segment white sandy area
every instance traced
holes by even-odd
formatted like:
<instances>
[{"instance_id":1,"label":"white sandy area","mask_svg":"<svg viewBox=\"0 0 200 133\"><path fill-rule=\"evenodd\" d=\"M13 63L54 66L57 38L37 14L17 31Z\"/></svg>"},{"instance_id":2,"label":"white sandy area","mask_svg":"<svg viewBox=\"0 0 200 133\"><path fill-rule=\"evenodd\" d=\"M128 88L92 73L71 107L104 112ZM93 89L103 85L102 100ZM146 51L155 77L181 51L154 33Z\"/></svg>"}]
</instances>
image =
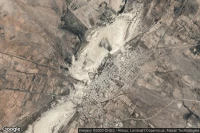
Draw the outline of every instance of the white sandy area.
<instances>
[{"instance_id":1,"label":"white sandy area","mask_svg":"<svg viewBox=\"0 0 200 133\"><path fill-rule=\"evenodd\" d=\"M117 12L121 9L121 5L122 6L126 3L122 1L124 0L109 0L109 3L112 9L116 12Z\"/></svg>"},{"instance_id":2,"label":"white sandy area","mask_svg":"<svg viewBox=\"0 0 200 133\"><path fill-rule=\"evenodd\" d=\"M75 91L71 91L71 93L67 100L66 99L64 100L61 99L57 105L44 113L43 113L41 117L31 125L30 125L25 133L58 133L58 131L62 125L67 125L68 123L74 115L76 111L75 107L77 106L73 103L80 104L81 103L84 92L83 93L84 87L84 86L80 84L76 84L75 86L76 90ZM72 101L73 99L73 102Z\"/></svg>"},{"instance_id":3,"label":"white sandy area","mask_svg":"<svg viewBox=\"0 0 200 133\"><path fill-rule=\"evenodd\" d=\"M101 63L104 58L108 55L109 51L102 47L99 47L99 45L101 41L103 38L107 38L112 48L112 51L109 52L112 54L118 51L119 50L123 50L124 48L124 44L126 43L125 39L126 31L128 27L129 24L128 17L130 21L132 18L133 18L131 14L128 14L124 17L118 17L115 22L112 23L112 24L102 28L96 30L90 33L92 34L88 36L88 38L89 44L88 44L80 55L79 59L76 62L74 59L72 67L70 69L70 74L75 78L89 83L90 79L88 75L88 72L93 72L94 74ZM131 26L134 28L137 26Z\"/></svg>"},{"instance_id":4,"label":"white sandy area","mask_svg":"<svg viewBox=\"0 0 200 133\"><path fill-rule=\"evenodd\" d=\"M61 126L69 122L75 113L75 111L74 107L75 107L73 103L69 101L67 101L62 104L55 107L45 113L41 118L28 128L28 130L24 133L57 133Z\"/></svg>"},{"instance_id":5,"label":"white sandy area","mask_svg":"<svg viewBox=\"0 0 200 133\"><path fill-rule=\"evenodd\" d=\"M107 38L112 48L111 55L119 50L123 51L124 47L124 43L125 44L127 40L125 40L126 31L129 24L127 20L132 20L134 16L130 14L125 14L127 15L120 16L116 18L115 22L102 28L97 29L91 32L91 33L88 37L89 44L86 46L80 55L77 61L73 60L72 65L69 69L71 75L75 78L89 83L90 79L88 73L91 72L95 73L97 70L103 59L108 55L109 51L102 47L99 47L99 44L103 38ZM28 129L25 133L58 133L59 128L63 125L67 125L67 124L73 116L74 115L76 110L74 109L75 105L74 103L78 104L82 102L82 98L87 87L83 85L79 83L75 85L75 91L70 92L70 94L68 98L69 99L73 100L73 103L69 100L61 103L57 105L53 108L46 112L36 121L31 125L30 125ZM130 27L136 27L137 23L134 23L136 24Z\"/></svg>"}]
</instances>

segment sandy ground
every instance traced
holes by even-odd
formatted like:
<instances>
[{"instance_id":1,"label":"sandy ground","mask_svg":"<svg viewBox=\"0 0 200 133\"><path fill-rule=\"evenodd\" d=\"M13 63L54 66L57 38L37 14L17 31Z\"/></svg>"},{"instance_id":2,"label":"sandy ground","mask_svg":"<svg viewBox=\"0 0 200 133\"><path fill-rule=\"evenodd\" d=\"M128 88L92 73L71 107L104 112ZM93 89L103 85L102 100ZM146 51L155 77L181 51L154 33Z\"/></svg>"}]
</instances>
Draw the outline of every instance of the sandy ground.
<instances>
[{"instance_id":1,"label":"sandy ground","mask_svg":"<svg viewBox=\"0 0 200 133\"><path fill-rule=\"evenodd\" d=\"M67 125L67 124L71 119L75 113L76 111L75 107L76 107L75 103L79 105L82 100L83 92L83 88L85 88L81 85L77 84L75 85L76 89L73 93L73 90L72 93L67 99L63 99L59 100L57 105L56 105L48 111L43 114L42 115L40 118L31 125L30 125L25 133L58 133L58 131L61 127L63 125ZM73 98L73 102L72 100Z\"/></svg>"},{"instance_id":2,"label":"sandy ground","mask_svg":"<svg viewBox=\"0 0 200 133\"><path fill-rule=\"evenodd\" d=\"M122 52L124 48L126 31L128 27L130 21L127 20L131 20L132 16L131 14L128 14L124 16L126 17L118 17L115 22L110 25L107 26L96 30L91 32L91 33L88 37L89 44L86 47L81 54L79 59L76 61L74 61L72 67L70 68L70 72L73 77L79 80L86 81L84 82L90 81L90 79L88 75L88 71L89 72L95 73L97 69L101 63L104 58L108 55L109 51L108 50L104 48L99 46L100 43L103 38L107 38L112 48L112 51L110 51L111 55L119 50L122 50ZM131 26L134 28L137 26ZM134 24L137 25L137 23Z\"/></svg>"},{"instance_id":3,"label":"sandy ground","mask_svg":"<svg viewBox=\"0 0 200 133\"><path fill-rule=\"evenodd\" d=\"M63 124L68 123L73 116L75 112L74 105L72 102L68 101L63 103L62 103L54 108L53 108L44 114L43 115L40 119L33 124L34 125L29 126L28 130L24 133L54 133L58 132L59 129Z\"/></svg>"},{"instance_id":4,"label":"sandy ground","mask_svg":"<svg viewBox=\"0 0 200 133\"><path fill-rule=\"evenodd\" d=\"M125 14L127 15L120 16L110 25L108 25L105 27L97 29L91 32L91 33L88 37L89 44L88 44L80 55L79 59L76 61L74 60L72 65L70 69L69 69L72 76L77 79L86 82L90 82L91 80L88 75L89 71L95 73L101 62L109 52L112 54L119 50L123 51L124 47L124 43L125 44L127 40L125 40L126 31L128 27L130 20L132 20L134 16L130 14ZM75 113L75 108L74 110L75 105L74 103L78 103L82 101L81 99L84 94L86 87L83 85L76 84L78 85L75 85L76 90L70 94L69 99L73 99L73 102L69 100L64 102L62 102L55 107L46 112L35 122L31 125L30 125L28 130L24 133L57 133L58 129L64 124L66 125ZM108 51L108 50L102 47L99 47L99 43L103 38L107 38L112 48L112 51ZM136 27L137 23L134 24L136 25L131 27Z\"/></svg>"},{"instance_id":5,"label":"sandy ground","mask_svg":"<svg viewBox=\"0 0 200 133\"><path fill-rule=\"evenodd\" d=\"M122 1L124 0L109 0L110 5L115 12L117 12L122 8L119 6L122 6L126 3Z\"/></svg>"}]
</instances>

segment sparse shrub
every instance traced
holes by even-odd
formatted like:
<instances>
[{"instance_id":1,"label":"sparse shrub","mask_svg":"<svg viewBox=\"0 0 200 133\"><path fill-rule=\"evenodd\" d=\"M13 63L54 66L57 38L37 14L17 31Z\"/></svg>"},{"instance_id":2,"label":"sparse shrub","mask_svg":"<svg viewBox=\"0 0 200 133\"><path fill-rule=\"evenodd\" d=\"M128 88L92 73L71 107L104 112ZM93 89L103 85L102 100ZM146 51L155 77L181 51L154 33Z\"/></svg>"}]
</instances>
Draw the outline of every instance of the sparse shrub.
<instances>
[{"instance_id":1,"label":"sparse shrub","mask_svg":"<svg viewBox=\"0 0 200 133\"><path fill-rule=\"evenodd\" d=\"M174 7L174 13L176 16L179 15L186 15L187 16L191 14L191 15L195 15L197 12L199 8L198 2L195 0L189 0L186 2L186 4L184 0L179 0L180 6L176 7ZM184 2L185 4L185 5L183 7Z\"/></svg>"}]
</instances>

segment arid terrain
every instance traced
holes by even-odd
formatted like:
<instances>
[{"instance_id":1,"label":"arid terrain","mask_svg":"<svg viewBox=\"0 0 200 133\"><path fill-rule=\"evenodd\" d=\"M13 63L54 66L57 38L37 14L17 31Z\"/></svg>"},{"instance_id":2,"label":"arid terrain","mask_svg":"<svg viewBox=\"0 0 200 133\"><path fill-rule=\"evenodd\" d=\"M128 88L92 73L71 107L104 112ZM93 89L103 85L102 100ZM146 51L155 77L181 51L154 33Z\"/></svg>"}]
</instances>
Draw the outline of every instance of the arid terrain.
<instances>
[{"instance_id":1,"label":"arid terrain","mask_svg":"<svg viewBox=\"0 0 200 133\"><path fill-rule=\"evenodd\" d=\"M13 127L17 126L21 128L21 133L77 133L77 128L89 128L93 127L100 128L148 128L200 128L200 8L200 0L0 0L0 131L4 126Z\"/></svg>"}]
</instances>

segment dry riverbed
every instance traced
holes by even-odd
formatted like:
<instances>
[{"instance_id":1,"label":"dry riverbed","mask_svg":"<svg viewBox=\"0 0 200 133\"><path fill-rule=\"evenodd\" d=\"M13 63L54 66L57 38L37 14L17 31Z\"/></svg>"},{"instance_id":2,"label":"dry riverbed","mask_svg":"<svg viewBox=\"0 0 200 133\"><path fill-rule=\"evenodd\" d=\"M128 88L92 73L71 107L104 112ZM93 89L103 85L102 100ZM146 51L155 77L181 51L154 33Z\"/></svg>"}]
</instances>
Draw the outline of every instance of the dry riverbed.
<instances>
[{"instance_id":1,"label":"dry riverbed","mask_svg":"<svg viewBox=\"0 0 200 133\"><path fill-rule=\"evenodd\" d=\"M69 69L70 73L74 78L82 81L88 84L93 81L89 77L88 73L96 73L98 68L102 61L108 54L108 53L112 54L120 50L123 52L124 50L124 44L128 41L126 34L128 28L136 28L139 21L138 17L131 13L126 13L128 14L119 15L112 24L108 24L107 26L102 28L98 28L94 30L89 34L87 38L89 43L84 49L77 60L73 60L72 66ZM67 124L76 112L75 108L77 103L81 103L86 87L82 84L75 85L76 90L70 94L70 96L65 100L61 100L58 105L50 109L46 112L36 121L31 125L29 127L26 133L57 133L60 127ZM105 45L110 45L108 46L112 48L109 50L105 47L98 46L101 42L106 39ZM129 29L129 31L133 31L135 29ZM132 21L135 24L131 24Z\"/></svg>"}]
</instances>

